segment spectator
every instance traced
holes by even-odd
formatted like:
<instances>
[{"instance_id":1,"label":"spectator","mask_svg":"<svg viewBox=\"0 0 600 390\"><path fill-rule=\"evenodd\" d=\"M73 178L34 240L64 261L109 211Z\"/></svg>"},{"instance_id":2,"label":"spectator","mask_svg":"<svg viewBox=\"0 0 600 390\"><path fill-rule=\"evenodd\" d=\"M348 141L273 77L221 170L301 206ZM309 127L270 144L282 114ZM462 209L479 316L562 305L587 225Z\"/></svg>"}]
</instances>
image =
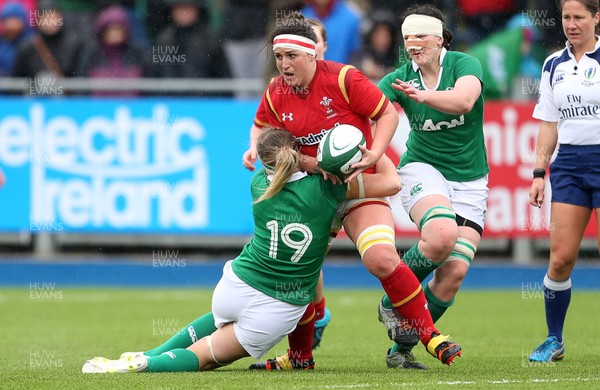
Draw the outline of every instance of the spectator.
<instances>
[{"instance_id":1,"label":"spectator","mask_svg":"<svg viewBox=\"0 0 600 390\"><path fill-rule=\"evenodd\" d=\"M166 28L170 24L169 15L169 7L165 0L147 0L146 19L145 21L150 42L154 43L158 34Z\"/></svg>"},{"instance_id":2,"label":"spectator","mask_svg":"<svg viewBox=\"0 0 600 390\"><path fill-rule=\"evenodd\" d=\"M263 57L258 55L265 45L265 41L268 13L268 0L227 0L225 19L226 26L223 30L222 35L225 40L224 45L225 53L233 78L259 78L263 75L266 64ZM237 93L236 97L251 97L257 94Z\"/></svg>"},{"instance_id":3,"label":"spectator","mask_svg":"<svg viewBox=\"0 0 600 390\"><path fill-rule=\"evenodd\" d=\"M4 4L0 12L1 35L0 36L0 77L10 76L13 72L13 68L15 61L18 46L29 38L33 32L29 25L29 21L26 10L20 3L14 2Z\"/></svg>"},{"instance_id":4,"label":"spectator","mask_svg":"<svg viewBox=\"0 0 600 390\"><path fill-rule=\"evenodd\" d=\"M398 61L399 49L397 26L393 18L386 12L374 12L370 19L370 26L364 37L364 44L362 48L352 56L351 63L359 69L369 78L376 83L385 75L395 70Z\"/></svg>"},{"instance_id":5,"label":"spectator","mask_svg":"<svg viewBox=\"0 0 600 390\"><path fill-rule=\"evenodd\" d=\"M49 77L74 77L83 49L83 42L77 36L68 34L64 30L63 16L55 1L49 0L39 0L38 8L32 15L32 21L36 24L38 32L33 34L18 50L14 67L13 76L18 77L38 78Z\"/></svg>"},{"instance_id":6,"label":"spectator","mask_svg":"<svg viewBox=\"0 0 600 390\"><path fill-rule=\"evenodd\" d=\"M203 18L202 13L206 10L202 6L202 2L197 0L170 0L170 12L172 24L168 26L157 35L156 44L152 48L153 68L153 74L158 77L179 78L227 78L231 76L226 59L217 36L211 30L207 23L202 22Z\"/></svg>"},{"instance_id":7,"label":"spectator","mask_svg":"<svg viewBox=\"0 0 600 390\"><path fill-rule=\"evenodd\" d=\"M129 21L130 40L141 46L149 46L150 42L149 35L145 25L147 17L148 9L150 5L148 0L138 1L140 0L95 0L96 12L99 13L106 8L111 6L118 5L122 7L126 13ZM88 0L59 0L61 1L78 2Z\"/></svg>"},{"instance_id":8,"label":"spectator","mask_svg":"<svg viewBox=\"0 0 600 390\"><path fill-rule=\"evenodd\" d=\"M158 34L171 24L170 15L170 10L174 2L170 0L146 0L145 11L145 22L151 42L155 42ZM209 24L211 32L218 33L223 23L224 4L224 0L198 0L192 3L197 3L202 9L200 16L200 24ZM136 8L137 14L142 14Z\"/></svg>"},{"instance_id":9,"label":"spectator","mask_svg":"<svg viewBox=\"0 0 600 390\"><path fill-rule=\"evenodd\" d=\"M303 15L307 18L314 18L323 22L328 33L328 60L343 63L348 63L355 52L360 49L361 44L360 39L360 26L362 18L358 11L354 9L344 0L305 0L306 6L302 11Z\"/></svg>"},{"instance_id":10,"label":"spectator","mask_svg":"<svg viewBox=\"0 0 600 390\"><path fill-rule=\"evenodd\" d=\"M100 12L95 21L94 26L97 41L86 52L78 68L78 75L83 77L102 78L138 78L150 75L151 70L148 52L132 42L129 18L125 10L120 5L113 5ZM109 95L135 95L137 92L128 92L122 93L108 92ZM95 95L107 95L106 91Z\"/></svg>"}]
</instances>

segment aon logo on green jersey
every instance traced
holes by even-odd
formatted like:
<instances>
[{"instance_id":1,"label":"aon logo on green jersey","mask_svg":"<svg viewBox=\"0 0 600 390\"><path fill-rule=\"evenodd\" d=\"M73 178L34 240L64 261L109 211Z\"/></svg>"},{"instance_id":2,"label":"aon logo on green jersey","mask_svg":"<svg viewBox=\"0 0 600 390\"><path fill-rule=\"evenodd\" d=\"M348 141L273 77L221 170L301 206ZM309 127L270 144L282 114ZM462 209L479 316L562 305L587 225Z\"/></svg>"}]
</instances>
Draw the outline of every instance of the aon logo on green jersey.
<instances>
[{"instance_id":1,"label":"aon logo on green jersey","mask_svg":"<svg viewBox=\"0 0 600 390\"><path fill-rule=\"evenodd\" d=\"M421 130L426 131L435 131L447 129L454 128L458 126L464 125L465 121L464 120L464 115L462 115L457 119L453 119L450 121L442 121L435 123L430 119L425 120L421 129Z\"/></svg>"}]
</instances>

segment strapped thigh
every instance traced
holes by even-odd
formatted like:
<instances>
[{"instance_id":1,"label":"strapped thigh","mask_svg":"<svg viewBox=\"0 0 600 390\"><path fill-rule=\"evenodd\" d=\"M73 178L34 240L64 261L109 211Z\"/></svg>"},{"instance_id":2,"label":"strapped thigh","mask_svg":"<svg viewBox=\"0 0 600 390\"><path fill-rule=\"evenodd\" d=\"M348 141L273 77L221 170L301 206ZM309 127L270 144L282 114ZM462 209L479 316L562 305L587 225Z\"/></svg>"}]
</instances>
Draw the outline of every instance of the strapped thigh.
<instances>
[{"instance_id":1,"label":"strapped thigh","mask_svg":"<svg viewBox=\"0 0 600 390\"><path fill-rule=\"evenodd\" d=\"M395 232L393 228L384 224L380 224L376 225L373 225L363 230L359 235L356 241L356 246L362 258L367 250L373 246L378 245L392 245L395 249Z\"/></svg>"},{"instance_id":2,"label":"strapped thigh","mask_svg":"<svg viewBox=\"0 0 600 390\"><path fill-rule=\"evenodd\" d=\"M217 360L213 351L211 335L207 335L209 336L206 336L207 344L212 358L215 363L221 366L225 366L229 364L225 364L221 363Z\"/></svg>"},{"instance_id":3,"label":"strapped thigh","mask_svg":"<svg viewBox=\"0 0 600 390\"><path fill-rule=\"evenodd\" d=\"M421 232L427 223L434 219L441 218L446 218L456 220L456 216L455 212L451 208L444 206L435 206L431 208L424 214L419 223L419 229Z\"/></svg>"}]
</instances>

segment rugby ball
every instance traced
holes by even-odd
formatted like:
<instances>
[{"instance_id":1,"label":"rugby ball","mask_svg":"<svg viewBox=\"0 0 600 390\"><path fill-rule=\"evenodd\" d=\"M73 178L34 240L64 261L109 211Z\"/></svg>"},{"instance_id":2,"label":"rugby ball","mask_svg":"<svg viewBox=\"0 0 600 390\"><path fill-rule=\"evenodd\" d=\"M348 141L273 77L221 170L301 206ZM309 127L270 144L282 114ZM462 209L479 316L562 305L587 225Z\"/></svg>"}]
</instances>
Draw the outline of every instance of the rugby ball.
<instances>
[{"instance_id":1,"label":"rugby ball","mask_svg":"<svg viewBox=\"0 0 600 390\"><path fill-rule=\"evenodd\" d=\"M327 172L343 179L354 170L350 167L362 159L362 153L358 146L361 145L366 145L366 141L362 132L354 126L346 124L342 124L332 129L323 137L318 146L317 155L317 161L320 167Z\"/></svg>"}]
</instances>

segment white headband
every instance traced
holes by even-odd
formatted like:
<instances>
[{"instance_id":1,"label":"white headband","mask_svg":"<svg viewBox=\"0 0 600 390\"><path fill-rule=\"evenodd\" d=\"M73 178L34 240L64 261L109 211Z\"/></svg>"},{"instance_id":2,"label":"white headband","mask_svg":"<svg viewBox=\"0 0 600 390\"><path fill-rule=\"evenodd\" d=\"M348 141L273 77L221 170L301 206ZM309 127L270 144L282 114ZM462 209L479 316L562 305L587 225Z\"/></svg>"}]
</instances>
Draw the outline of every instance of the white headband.
<instances>
[{"instance_id":1,"label":"white headband","mask_svg":"<svg viewBox=\"0 0 600 390\"><path fill-rule=\"evenodd\" d=\"M441 37L443 36L443 26L442 21L434 17L418 14L412 14L406 17L402 25L402 37L414 35L431 35Z\"/></svg>"},{"instance_id":2,"label":"white headband","mask_svg":"<svg viewBox=\"0 0 600 390\"><path fill-rule=\"evenodd\" d=\"M315 47L316 43L312 40L308 38L297 35L291 34L283 34L276 36L273 40L273 50L278 48L282 48L302 51L314 56L316 55Z\"/></svg>"}]
</instances>

